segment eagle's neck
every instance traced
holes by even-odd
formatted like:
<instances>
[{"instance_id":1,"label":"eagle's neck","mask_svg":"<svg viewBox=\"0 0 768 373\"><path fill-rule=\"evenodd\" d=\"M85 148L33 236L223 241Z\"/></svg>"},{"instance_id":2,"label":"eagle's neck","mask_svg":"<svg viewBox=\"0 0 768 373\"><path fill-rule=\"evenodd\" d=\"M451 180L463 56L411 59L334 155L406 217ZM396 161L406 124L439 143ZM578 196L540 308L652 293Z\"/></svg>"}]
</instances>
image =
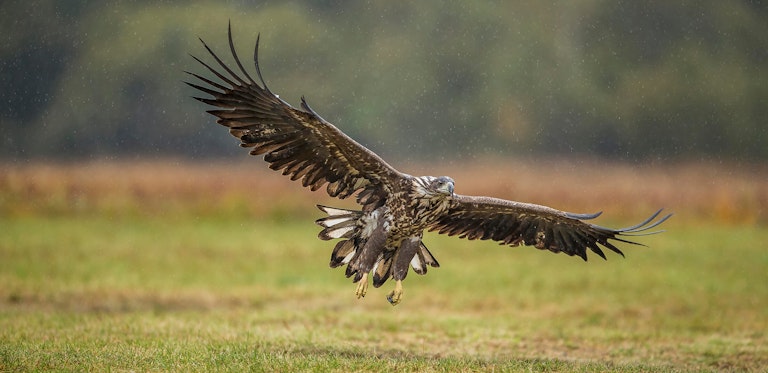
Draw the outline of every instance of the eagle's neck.
<instances>
[{"instance_id":1,"label":"eagle's neck","mask_svg":"<svg viewBox=\"0 0 768 373\"><path fill-rule=\"evenodd\" d=\"M434 221L445 213L449 206L452 196L434 188L435 182L438 178L431 176L414 177L409 195L414 214L414 223L426 225Z\"/></svg>"}]
</instances>

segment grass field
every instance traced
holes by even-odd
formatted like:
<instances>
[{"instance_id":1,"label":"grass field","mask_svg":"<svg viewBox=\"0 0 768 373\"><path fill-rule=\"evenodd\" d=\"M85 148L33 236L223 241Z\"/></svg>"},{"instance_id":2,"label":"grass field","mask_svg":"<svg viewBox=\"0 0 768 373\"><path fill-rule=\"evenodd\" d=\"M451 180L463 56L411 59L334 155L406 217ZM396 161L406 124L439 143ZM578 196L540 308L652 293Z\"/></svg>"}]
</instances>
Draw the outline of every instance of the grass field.
<instances>
[{"instance_id":1,"label":"grass field","mask_svg":"<svg viewBox=\"0 0 768 373\"><path fill-rule=\"evenodd\" d=\"M442 265L425 276L409 275L402 304L392 308L384 298L393 284L370 290L365 300L354 299L354 286L339 270L326 267L333 244L316 239L314 202L352 207L303 190L252 163L232 166L164 163L2 166L0 176L0 371L52 370L105 371L295 370L510 371L765 371L768 367L768 236L765 211L768 192L765 170L685 165L664 167L607 165L600 171L590 164L586 173L569 163L550 162L545 183L537 182L542 171L524 162L505 165L517 173L486 173L493 167L452 165L459 193L486 194L537 202L580 212L606 210L600 225L629 225L663 205L677 214L664 226L668 232L641 240L649 247L625 247L626 259L612 254L607 262L595 257L588 262L522 247L513 248L428 234L425 241Z\"/></svg>"}]
</instances>

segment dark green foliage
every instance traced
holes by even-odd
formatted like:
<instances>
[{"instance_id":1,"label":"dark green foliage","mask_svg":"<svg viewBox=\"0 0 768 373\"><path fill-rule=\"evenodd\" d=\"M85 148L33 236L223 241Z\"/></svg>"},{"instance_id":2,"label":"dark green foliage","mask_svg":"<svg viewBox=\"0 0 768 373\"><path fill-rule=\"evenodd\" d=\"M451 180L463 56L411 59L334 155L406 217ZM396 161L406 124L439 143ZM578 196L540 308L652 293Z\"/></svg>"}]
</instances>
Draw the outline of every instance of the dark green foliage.
<instances>
[{"instance_id":1,"label":"dark green foliage","mask_svg":"<svg viewBox=\"0 0 768 373\"><path fill-rule=\"evenodd\" d=\"M577 2L554 1L525 4L478 2L339 3L302 1L258 3L240 2L123 2L46 1L5 3L0 21L0 85L0 158L133 156L206 157L239 154L234 144L191 97L183 71L198 68L187 54L205 55L196 37L203 37L215 50L226 51L226 22L231 19L237 47L247 61L258 33L262 33L262 58L266 82L287 101L296 105L301 94L324 117L385 157L428 158L540 153L594 155L628 159L721 157L754 160L768 159L768 104L768 15L759 4L737 0L692 2L646 2L592 0Z\"/></svg>"}]
</instances>

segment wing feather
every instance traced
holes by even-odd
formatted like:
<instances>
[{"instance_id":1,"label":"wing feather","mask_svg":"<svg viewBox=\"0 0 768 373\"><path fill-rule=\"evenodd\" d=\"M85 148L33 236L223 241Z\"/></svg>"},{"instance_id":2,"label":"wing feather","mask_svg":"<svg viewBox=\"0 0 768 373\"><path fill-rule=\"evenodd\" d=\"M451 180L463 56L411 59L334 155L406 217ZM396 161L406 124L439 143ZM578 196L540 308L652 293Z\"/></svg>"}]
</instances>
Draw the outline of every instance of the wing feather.
<instances>
[{"instance_id":1,"label":"wing feather","mask_svg":"<svg viewBox=\"0 0 768 373\"><path fill-rule=\"evenodd\" d=\"M378 156L346 135L311 109L302 96L300 109L294 108L271 92L264 82L258 60L258 37L254 52L254 59L258 82L251 77L243 66L235 50L230 26L228 30L229 47L239 73L230 67L202 40L203 46L216 63L209 64L198 58L192 57L223 83L219 83L195 73L186 72L208 86L186 82L190 86L212 97L195 99L218 108L207 112L218 118L217 122L229 128L231 134L241 140L241 146L251 148L251 155L263 155L270 168L301 182L303 186L316 190L327 184L326 190L330 196L346 198L361 190L371 194L366 200L378 201L385 197L393 183L405 176L386 163Z\"/></svg>"},{"instance_id":2,"label":"wing feather","mask_svg":"<svg viewBox=\"0 0 768 373\"><path fill-rule=\"evenodd\" d=\"M562 252L572 256L578 256L587 261L587 250L607 259L602 247L623 256L622 251L609 240L637 245L639 244L621 237L653 234L658 232L646 232L670 218L671 213L658 219L661 209L639 224L624 228L612 229L584 222L601 214L574 214L539 205L504 200L495 198L455 195L448 210L443 216L430 226L429 230L444 234L470 239L493 240L503 245L517 246L522 244L557 253Z\"/></svg>"}]
</instances>

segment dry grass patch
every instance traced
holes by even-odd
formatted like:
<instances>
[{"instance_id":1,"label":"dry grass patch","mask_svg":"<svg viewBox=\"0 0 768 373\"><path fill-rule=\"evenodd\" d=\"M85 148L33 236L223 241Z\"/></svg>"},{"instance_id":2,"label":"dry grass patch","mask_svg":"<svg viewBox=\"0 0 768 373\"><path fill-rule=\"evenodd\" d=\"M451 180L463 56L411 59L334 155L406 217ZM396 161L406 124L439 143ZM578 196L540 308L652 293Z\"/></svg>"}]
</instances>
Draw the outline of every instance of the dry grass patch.
<instances>
[{"instance_id":1,"label":"dry grass patch","mask_svg":"<svg viewBox=\"0 0 768 373\"><path fill-rule=\"evenodd\" d=\"M606 211L606 215L615 219L643 218L659 207L665 207L682 219L712 220L730 224L763 224L768 222L768 168L758 165L742 166L709 162L663 165L649 164L635 165L587 160L552 160L488 159L439 165L405 165L402 170L415 174L450 175L457 181L457 193L485 195L543 204L574 212ZM97 162L61 164L0 164L0 213L10 215L41 213L106 212L114 214L163 214L182 213L260 216L316 216L311 205L319 203L345 204L330 199L320 192L314 193L303 190L300 185L270 170L256 158L233 162L193 163L166 161L140 162Z\"/></svg>"}]
</instances>

